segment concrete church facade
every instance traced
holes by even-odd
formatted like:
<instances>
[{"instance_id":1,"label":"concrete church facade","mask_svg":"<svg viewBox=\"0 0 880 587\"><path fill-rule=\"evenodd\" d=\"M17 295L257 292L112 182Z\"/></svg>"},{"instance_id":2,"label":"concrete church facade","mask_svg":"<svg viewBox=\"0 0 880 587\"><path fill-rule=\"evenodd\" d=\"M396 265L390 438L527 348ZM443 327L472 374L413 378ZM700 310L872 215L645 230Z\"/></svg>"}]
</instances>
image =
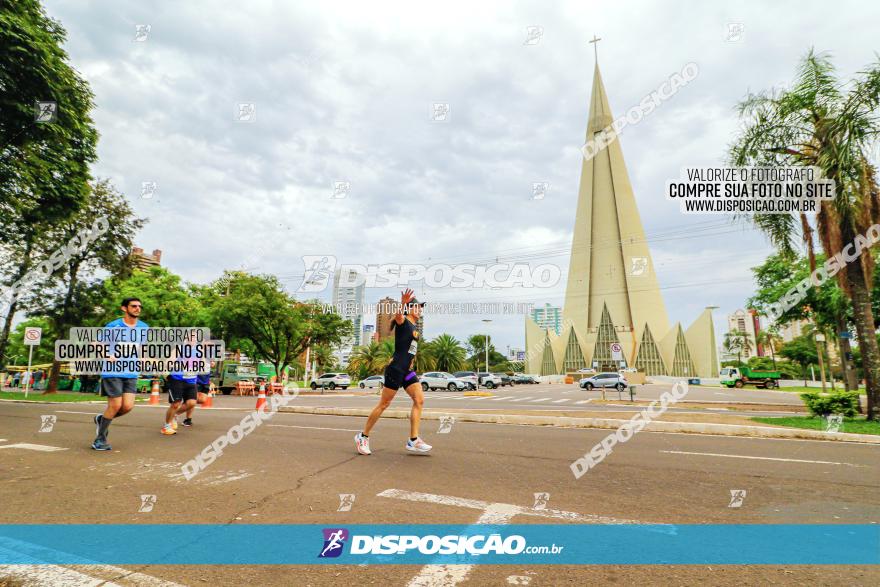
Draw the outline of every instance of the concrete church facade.
<instances>
[{"instance_id":1,"label":"concrete church facade","mask_svg":"<svg viewBox=\"0 0 880 587\"><path fill-rule=\"evenodd\" d=\"M616 371L622 365L612 357L612 343L620 344L626 367L634 367L648 375L717 377L719 368L711 310L707 308L685 329L680 323L670 324L658 283L619 141L615 140L589 158L583 159L561 333L540 328L530 317L526 318L526 372L546 375L570 373L582 368L593 367L600 371ZM587 133L588 140L610 125L613 119L597 63L594 75Z\"/></svg>"}]
</instances>

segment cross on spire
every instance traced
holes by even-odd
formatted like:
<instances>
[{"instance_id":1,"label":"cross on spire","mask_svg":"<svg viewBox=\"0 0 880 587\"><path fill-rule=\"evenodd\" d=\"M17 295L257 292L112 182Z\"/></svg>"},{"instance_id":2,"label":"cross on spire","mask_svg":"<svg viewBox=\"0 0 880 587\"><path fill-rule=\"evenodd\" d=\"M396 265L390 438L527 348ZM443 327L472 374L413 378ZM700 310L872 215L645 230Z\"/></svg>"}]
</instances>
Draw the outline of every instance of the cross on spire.
<instances>
[{"instance_id":1,"label":"cross on spire","mask_svg":"<svg viewBox=\"0 0 880 587\"><path fill-rule=\"evenodd\" d=\"M593 39L589 41L589 43L594 45L594 56L597 62L598 59L597 52L597 45L598 41L602 40L601 38L597 37L594 32L594 36Z\"/></svg>"}]
</instances>

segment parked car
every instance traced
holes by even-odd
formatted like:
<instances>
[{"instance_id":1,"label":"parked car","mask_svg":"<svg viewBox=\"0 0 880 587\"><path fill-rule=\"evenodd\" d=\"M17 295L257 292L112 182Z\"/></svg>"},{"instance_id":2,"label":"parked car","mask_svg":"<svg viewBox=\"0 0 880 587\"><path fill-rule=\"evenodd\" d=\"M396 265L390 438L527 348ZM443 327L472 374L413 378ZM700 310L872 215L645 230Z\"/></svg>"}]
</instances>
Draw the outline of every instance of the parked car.
<instances>
[{"instance_id":1,"label":"parked car","mask_svg":"<svg viewBox=\"0 0 880 587\"><path fill-rule=\"evenodd\" d=\"M480 384L487 388L492 389L496 387L500 387L502 385L502 381L499 375L493 373L485 372L479 372Z\"/></svg>"},{"instance_id":2,"label":"parked car","mask_svg":"<svg viewBox=\"0 0 880 587\"><path fill-rule=\"evenodd\" d=\"M384 376L380 375L375 375L366 378L360 381L358 385L361 389L368 388L380 388L384 386Z\"/></svg>"},{"instance_id":3,"label":"parked car","mask_svg":"<svg viewBox=\"0 0 880 587\"><path fill-rule=\"evenodd\" d=\"M313 391L319 387L326 387L332 390L338 387L346 390L351 383L350 376L346 373L326 373L321 375L311 382L310 386Z\"/></svg>"},{"instance_id":4,"label":"parked car","mask_svg":"<svg viewBox=\"0 0 880 587\"><path fill-rule=\"evenodd\" d=\"M421 383L424 390L445 389L449 391L461 391L469 388L470 385L468 381L458 378L447 372L428 372L420 376Z\"/></svg>"},{"instance_id":5,"label":"parked car","mask_svg":"<svg viewBox=\"0 0 880 587\"><path fill-rule=\"evenodd\" d=\"M581 374L590 375L596 374L596 370L592 368L582 368L577 370L577 372Z\"/></svg>"},{"instance_id":6,"label":"parked car","mask_svg":"<svg viewBox=\"0 0 880 587\"><path fill-rule=\"evenodd\" d=\"M465 381L468 383L469 389L476 389L477 381L476 373L473 371L459 371L452 374L457 378Z\"/></svg>"},{"instance_id":7,"label":"parked car","mask_svg":"<svg viewBox=\"0 0 880 587\"><path fill-rule=\"evenodd\" d=\"M531 375L519 374L513 375L513 382L517 384L535 384L539 383L535 377Z\"/></svg>"},{"instance_id":8,"label":"parked car","mask_svg":"<svg viewBox=\"0 0 880 587\"><path fill-rule=\"evenodd\" d=\"M599 373L590 377L579 380L579 387L583 389L589 390L600 387L609 388L615 388L622 391L629 386L624 376L618 373L605 372L607 373Z\"/></svg>"},{"instance_id":9,"label":"parked car","mask_svg":"<svg viewBox=\"0 0 880 587\"><path fill-rule=\"evenodd\" d=\"M501 378L501 382L500 386L502 387L506 385L513 386L514 384L512 377L506 374L502 374L500 373L497 375Z\"/></svg>"}]
</instances>

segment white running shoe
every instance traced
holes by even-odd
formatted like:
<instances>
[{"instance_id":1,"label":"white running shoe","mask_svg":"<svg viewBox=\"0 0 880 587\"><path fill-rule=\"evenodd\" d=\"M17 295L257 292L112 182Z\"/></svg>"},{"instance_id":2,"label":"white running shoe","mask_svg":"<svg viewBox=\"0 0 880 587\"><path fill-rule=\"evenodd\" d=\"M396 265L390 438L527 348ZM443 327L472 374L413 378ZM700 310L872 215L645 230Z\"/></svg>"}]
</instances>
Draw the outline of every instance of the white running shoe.
<instances>
[{"instance_id":1,"label":"white running shoe","mask_svg":"<svg viewBox=\"0 0 880 587\"><path fill-rule=\"evenodd\" d=\"M371 451L369 445L369 438L364 436L359 432L354 438L356 444L357 452L363 455L370 455Z\"/></svg>"},{"instance_id":2,"label":"white running shoe","mask_svg":"<svg viewBox=\"0 0 880 587\"><path fill-rule=\"evenodd\" d=\"M432 446L423 441L420 437L417 437L415 441L407 440L406 447L407 450L412 452L425 453L429 452L432 448Z\"/></svg>"}]
</instances>

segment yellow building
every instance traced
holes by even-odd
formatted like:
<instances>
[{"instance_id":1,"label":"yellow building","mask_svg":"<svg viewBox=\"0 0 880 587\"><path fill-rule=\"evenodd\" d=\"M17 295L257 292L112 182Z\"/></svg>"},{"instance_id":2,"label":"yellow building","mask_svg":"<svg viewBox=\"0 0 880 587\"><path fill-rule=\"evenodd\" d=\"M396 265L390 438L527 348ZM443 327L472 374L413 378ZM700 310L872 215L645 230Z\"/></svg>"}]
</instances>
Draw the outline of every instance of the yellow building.
<instances>
[{"instance_id":1,"label":"yellow building","mask_svg":"<svg viewBox=\"0 0 880 587\"><path fill-rule=\"evenodd\" d=\"M531 318L526 318L526 371L545 375L570 373L582 368L617 371L622 363L650 375L717 377L719 369L711 311L707 309L688 327L670 323L654 271L648 246L619 141L615 140L589 158L583 158L561 334L540 328ZM599 69L596 63L586 137L588 141L612 123L613 119ZM613 343L620 344L620 359L612 355Z\"/></svg>"}]
</instances>

